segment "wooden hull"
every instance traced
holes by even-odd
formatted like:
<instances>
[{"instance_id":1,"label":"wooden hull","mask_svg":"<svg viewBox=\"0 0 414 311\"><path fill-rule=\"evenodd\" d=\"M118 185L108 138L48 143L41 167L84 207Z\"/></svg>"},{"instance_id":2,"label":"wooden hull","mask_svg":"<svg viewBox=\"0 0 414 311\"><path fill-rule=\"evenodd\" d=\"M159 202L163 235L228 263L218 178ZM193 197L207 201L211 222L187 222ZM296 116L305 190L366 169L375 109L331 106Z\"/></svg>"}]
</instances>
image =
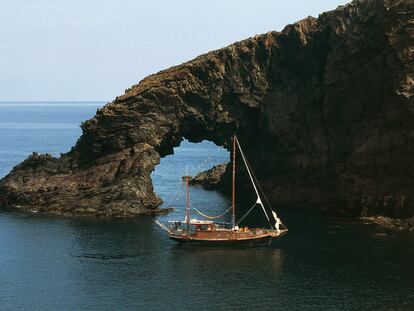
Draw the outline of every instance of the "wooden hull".
<instances>
[{"instance_id":1,"label":"wooden hull","mask_svg":"<svg viewBox=\"0 0 414 311\"><path fill-rule=\"evenodd\" d=\"M187 235L179 235L169 234L170 238L175 241L183 244L200 245L216 246L247 245L270 245L273 239L275 239L283 235L287 230L279 233L273 232L265 233L258 235L253 235L233 233L234 232L229 233L227 237L222 234L219 238L214 232L208 233L207 232Z\"/></svg>"}]
</instances>

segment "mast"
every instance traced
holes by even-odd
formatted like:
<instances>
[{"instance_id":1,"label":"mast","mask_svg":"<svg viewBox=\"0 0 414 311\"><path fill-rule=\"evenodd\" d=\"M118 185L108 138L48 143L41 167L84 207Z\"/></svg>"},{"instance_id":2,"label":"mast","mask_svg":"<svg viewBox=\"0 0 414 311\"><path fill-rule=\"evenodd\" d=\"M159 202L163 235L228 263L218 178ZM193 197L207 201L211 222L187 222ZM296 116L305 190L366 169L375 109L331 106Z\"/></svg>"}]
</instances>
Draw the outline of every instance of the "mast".
<instances>
[{"instance_id":1,"label":"mast","mask_svg":"<svg viewBox=\"0 0 414 311\"><path fill-rule=\"evenodd\" d=\"M186 175L186 220L188 227L190 223L189 203L189 197L188 180L188 172Z\"/></svg>"},{"instance_id":2,"label":"mast","mask_svg":"<svg viewBox=\"0 0 414 311\"><path fill-rule=\"evenodd\" d=\"M233 138L233 158L232 177L232 226L234 229L235 225L235 189L236 191L235 186L236 168L236 136L234 133Z\"/></svg>"}]
</instances>

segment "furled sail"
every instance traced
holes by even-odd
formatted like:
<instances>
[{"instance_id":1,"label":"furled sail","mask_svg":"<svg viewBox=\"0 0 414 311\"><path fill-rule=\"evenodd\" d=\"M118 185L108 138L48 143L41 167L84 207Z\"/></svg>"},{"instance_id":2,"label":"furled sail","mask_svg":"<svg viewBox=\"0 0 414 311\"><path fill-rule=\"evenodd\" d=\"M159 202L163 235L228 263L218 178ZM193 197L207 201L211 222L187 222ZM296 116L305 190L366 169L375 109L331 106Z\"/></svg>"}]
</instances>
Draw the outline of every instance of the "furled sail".
<instances>
[{"instance_id":1,"label":"furled sail","mask_svg":"<svg viewBox=\"0 0 414 311\"><path fill-rule=\"evenodd\" d=\"M281 222L279 218L278 219L276 212L272 210L272 214L275 220L275 228L279 233L280 231L279 226L280 228Z\"/></svg>"}]
</instances>

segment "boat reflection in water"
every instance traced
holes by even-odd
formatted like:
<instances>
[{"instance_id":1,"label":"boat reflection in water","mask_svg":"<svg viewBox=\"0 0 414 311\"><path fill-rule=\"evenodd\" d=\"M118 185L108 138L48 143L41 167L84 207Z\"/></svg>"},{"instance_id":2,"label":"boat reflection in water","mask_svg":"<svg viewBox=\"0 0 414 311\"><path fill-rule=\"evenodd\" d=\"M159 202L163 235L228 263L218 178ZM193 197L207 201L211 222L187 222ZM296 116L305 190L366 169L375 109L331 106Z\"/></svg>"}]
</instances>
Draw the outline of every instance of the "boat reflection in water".
<instances>
[{"instance_id":1,"label":"boat reflection in water","mask_svg":"<svg viewBox=\"0 0 414 311\"><path fill-rule=\"evenodd\" d=\"M190 204L188 187L188 175L185 179L186 183L186 213L184 221L170 221L167 225L156 221L158 225L168 233L169 238L177 242L188 244L215 245L263 245L270 244L273 239L280 237L285 234L288 230L274 211L270 207L265 199L266 205L262 200L265 196L258 183L256 178L245 157L235 134L233 140L233 157L232 161L233 165L232 174L232 206L222 214L214 216L206 215ZM236 147L239 150L257 197L256 201L250 209L236 222L235 216L236 204L235 196L236 186ZM260 206L268 222L270 228L259 228L239 227L240 222L257 206ZM215 222L214 220L222 217L230 211L232 212L232 223L220 222ZM190 205L192 210L209 220L190 219Z\"/></svg>"}]
</instances>

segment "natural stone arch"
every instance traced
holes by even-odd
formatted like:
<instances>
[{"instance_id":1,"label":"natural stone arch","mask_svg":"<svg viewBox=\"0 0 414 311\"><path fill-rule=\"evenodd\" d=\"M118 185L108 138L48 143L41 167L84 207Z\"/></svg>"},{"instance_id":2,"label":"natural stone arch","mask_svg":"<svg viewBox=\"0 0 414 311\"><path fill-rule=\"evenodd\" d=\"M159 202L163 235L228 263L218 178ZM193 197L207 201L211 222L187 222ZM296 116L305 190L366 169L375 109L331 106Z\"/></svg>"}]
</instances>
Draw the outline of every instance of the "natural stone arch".
<instances>
[{"instance_id":1,"label":"natural stone arch","mask_svg":"<svg viewBox=\"0 0 414 311\"><path fill-rule=\"evenodd\" d=\"M220 145L228 143L232 133L237 133L256 171L275 199L290 203L303 202L325 204L358 212L370 210L367 206L383 205L385 209L408 211L413 180L414 156L414 142L411 47L413 35L410 23L413 10L413 1L381 0L358 1L334 11L323 14L317 19L310 17L286 28L281 32L272 32L245 40L201 56L189 62L149 76L97 112L96 116L82 124L83 134L73 149L58 159L47 156L32 156L16 167L0 184L0 205L63 214L126 216L153 211L160 202L152 188L150 173L161 157L171 153L184 137L195 142L206 138Z\"/></svg>"}]
</instances>

